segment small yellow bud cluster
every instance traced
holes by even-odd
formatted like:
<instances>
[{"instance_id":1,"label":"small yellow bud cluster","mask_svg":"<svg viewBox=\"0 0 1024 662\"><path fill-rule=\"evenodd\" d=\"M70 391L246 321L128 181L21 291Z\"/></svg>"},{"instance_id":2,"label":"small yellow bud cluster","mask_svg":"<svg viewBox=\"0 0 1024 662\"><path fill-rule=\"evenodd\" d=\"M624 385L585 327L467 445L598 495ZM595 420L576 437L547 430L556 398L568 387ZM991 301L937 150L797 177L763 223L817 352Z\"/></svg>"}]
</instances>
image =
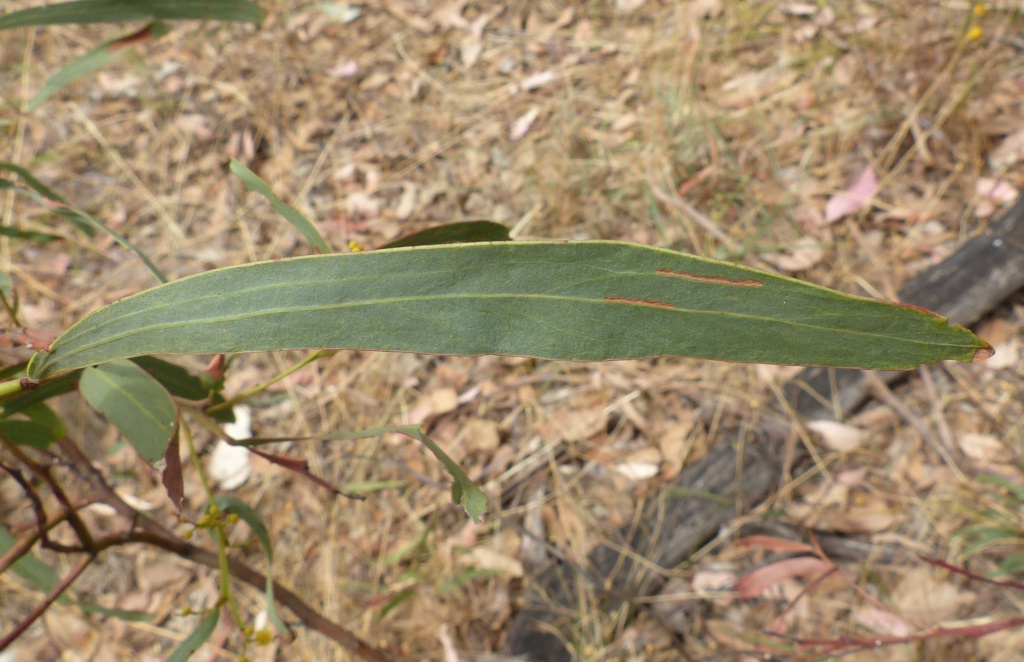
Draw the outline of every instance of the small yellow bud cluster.
<instances>
[{"instance_id":1,"label":"small yellow bud cluster","mask_svg":"<svg viewBox=\"0 0 1024 662\"><path fill-rule=\"evenodd\" d=\"M978 40L983 35L983 30L980 25L974 24L966 31L965 38L970 41ZM972 12L974 18L982 18L986 13L986 7L982 2L977 4L973 5Z\"/></svg>"}]
</instances>

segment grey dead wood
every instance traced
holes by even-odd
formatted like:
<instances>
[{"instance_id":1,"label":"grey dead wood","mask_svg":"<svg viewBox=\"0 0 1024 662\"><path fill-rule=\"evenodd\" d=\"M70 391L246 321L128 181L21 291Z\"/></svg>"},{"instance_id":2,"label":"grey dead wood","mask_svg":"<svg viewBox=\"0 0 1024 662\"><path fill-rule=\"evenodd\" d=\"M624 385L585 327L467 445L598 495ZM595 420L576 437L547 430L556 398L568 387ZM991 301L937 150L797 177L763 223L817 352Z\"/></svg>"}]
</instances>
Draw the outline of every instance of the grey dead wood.
<instances>
[{"instance_id":1,"label":"grey dead wood","mask_svg":"<svg viewBox=\"0 0 1024 662\"><path fill-rule=\"evenodd\" d=\"M504 652L524 659L548 662L568 662L576 657L567 642L574 639L581 626L575 619L581 589L602 596L601 609L629 608L633 600L652 594L660 584L660 578L651 568L676 568L740 512L745 512L766 499L781 482L789 465L784 453L786 430L766 419L763 428L714 447L702 460L683 471L663 496L646 505L634 524L624 528L613 542L600 545L589 554L589 567L583 568L555 559L530 580L524 606L510 626ZM933 310L962 325L972 325L1024 286L1024 196L997 221L966 242L955 254L909 281L899 293L900 301ZM795 412L805 420L835 419L836 415L846 416L858 409L871 394L863 371L808 368L788 385L786 392ZM908 376L906 372L875 372L888 384ZM800 462L799 449L789 462Z\"/></svg>"}]
</instances>

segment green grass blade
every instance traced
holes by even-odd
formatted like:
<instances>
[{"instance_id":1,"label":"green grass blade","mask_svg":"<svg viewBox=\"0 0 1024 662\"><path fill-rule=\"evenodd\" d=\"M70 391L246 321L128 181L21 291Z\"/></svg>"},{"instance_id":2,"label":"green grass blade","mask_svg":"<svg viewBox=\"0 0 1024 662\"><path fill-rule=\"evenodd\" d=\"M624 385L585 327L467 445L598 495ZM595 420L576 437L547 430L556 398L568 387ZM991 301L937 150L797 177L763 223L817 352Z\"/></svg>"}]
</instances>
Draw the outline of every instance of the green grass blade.
<instances>
[{"instance_id":1,"label":"green grass blade","mask_svg":"<svg viewBox=\"0 0 1024 662\"><path fill-rule=\"evenodd\" d=\"M961 326L950 326L945 318L917 308L844 295L800 281L734 265L640 245L601 241L462 244L304 257L218 269L166 284L116 302L82 319L29 362L28 375L36 380L105 361L156 353L225 353L310 348L346 348L463 355L496 354L572 360L605 360L675 355L734 361L904 370L946 359L969 361L991 355L988 345Z\"/></svg>"},{"instance_id":2,"label":"green grass blade","mask_svg":"<svg viewBox=\"0 0 1024 662\"><path fill-rule=\"evenodd\" d=\"M258 23L263 19L264 14L257 4L248 0L79 0L25 9L0 16L0 30L43 25L96 23L165 20L213 20L251 22Z\"/></svg>"},{"instance_id":3,"label":"green grass blade","mask_svg":"<svg viewBox=\"0 0 1024 662\"><path fill-rule=\"evenodd\" d=\"M231 172L240 178L243 183L248 189L261 195L267 199L273 209L290 223L319 251L324 254L331 253L331 249L311 221L295 208L285 203L275 195L267 183L258 176L235 159L231 159L230 166Z\"/></svg>"}]
</instances>

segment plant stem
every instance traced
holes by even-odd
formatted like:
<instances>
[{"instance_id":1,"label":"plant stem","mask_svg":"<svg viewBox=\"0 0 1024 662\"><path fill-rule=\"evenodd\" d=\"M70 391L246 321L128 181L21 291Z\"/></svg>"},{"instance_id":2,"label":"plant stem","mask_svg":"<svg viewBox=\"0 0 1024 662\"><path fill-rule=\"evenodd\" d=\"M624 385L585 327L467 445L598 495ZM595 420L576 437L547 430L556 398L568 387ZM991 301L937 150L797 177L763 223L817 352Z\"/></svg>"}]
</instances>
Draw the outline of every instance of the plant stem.
<instances>
[{"instance_id":1,"label":"plant stem","mask_svg":"<svg viewBox=\"0 0 1024 662\"><path fill-rule=\"evenodd\" d=\"M212 413L229 408L265 390L270 386L280 381L315 361L322 358L334 355L337 350L319 350L311 354L293 366L267 381L260 384L232 398L220 403L207 408L207 413Z\"/></svg>"},{"instance_id":2,"label":"plant stem","mask_svg":"<svg viewBox=\"0 0 1024 662\"><path fill-rule=\"evenodd\" d=\"M17 379L1 382L0 383L0 398L12 396L25 390L21 379Z\"/></svg>"},{"instance_id":3,"label":"plant stem","mask_svg":"<svg viewBox=\"0 0 1024 662\"><path fill-rule=\"evenodd\" d=\"M211 518L208 530L218 549L218 565L220 572L220 592L221 600L226 603L238 628L243 631L245 624L231 590L231 577L228 565L227 549L228 543L223 530L223 520L219 511L215 515L211 511L214 505L214 495L208 479L196 452L193 437L189 426L181 424L179 419L179 427L187 445L191 461L200 477L208 501L207 516Z\"/></svg>"}]
</instances>

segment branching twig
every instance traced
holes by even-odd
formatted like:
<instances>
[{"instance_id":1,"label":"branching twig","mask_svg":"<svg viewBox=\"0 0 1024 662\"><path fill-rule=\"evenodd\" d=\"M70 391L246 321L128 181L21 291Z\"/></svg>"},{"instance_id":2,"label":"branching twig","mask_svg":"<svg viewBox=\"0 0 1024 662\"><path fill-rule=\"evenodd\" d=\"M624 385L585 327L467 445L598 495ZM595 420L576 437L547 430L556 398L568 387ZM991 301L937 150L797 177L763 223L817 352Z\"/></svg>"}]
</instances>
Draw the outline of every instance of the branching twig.
<instances>
[{"instance_id":1,"label":"branching twig","mask_svg":"<svg viewBox=\"0 0 1024 662\"><path fill-rule=\"evenodd\" d=\"M101 500L111 506L121 515L133 523L132 529L126 533L108 536L95 541L93 548L97 551L132 542L149 544L213 569L219 569L220 561L217 554L189 543L156 521L141 513L123 500L109 485L101 474L78 447L68 439L62 439L58 443L74 465L83 472L83 476L97 492ZM350 652L371 662L389 662L391 658L383 652L362 640L348 629L324 617L311 607L299 596L278 582L274 581L274 594L277 601L291 610L306 626L334 640ZM238 559L228 558L228 568L231 576L262 591L267 581L265 576Z\"/></svg>"},{"instance_id":2,"label":"branching twig","mask_svg":"<svg viewBox=\"0 0 1024 662\"><path fill-rule=\"evenodd\" d=\"M44 481L64 508L67 520L75 532L85 549L95 554L91 532L79 516L60 484L53 477L48 467L41 465L33 460L17 445L8 441L6 445L19 461L26 466L39 478ZM57 551L82 551L77 549L62 549L58 546L52 546ZM49 547L53 544L44 536L41 541Z\"/></svg>"},{"instance_id":3,"label":"branching twig","mask_svg":"<svg viewBox=\"0 0 1024 662\"><path fill-rule=\"evenodd\" d=\"M0 640L0 651L4 650L16 639L23 634L78 577L96 557L90 554L79 562L68 575L64 577L30 613L14 628Z\"/></svg>"}]
</instances>

